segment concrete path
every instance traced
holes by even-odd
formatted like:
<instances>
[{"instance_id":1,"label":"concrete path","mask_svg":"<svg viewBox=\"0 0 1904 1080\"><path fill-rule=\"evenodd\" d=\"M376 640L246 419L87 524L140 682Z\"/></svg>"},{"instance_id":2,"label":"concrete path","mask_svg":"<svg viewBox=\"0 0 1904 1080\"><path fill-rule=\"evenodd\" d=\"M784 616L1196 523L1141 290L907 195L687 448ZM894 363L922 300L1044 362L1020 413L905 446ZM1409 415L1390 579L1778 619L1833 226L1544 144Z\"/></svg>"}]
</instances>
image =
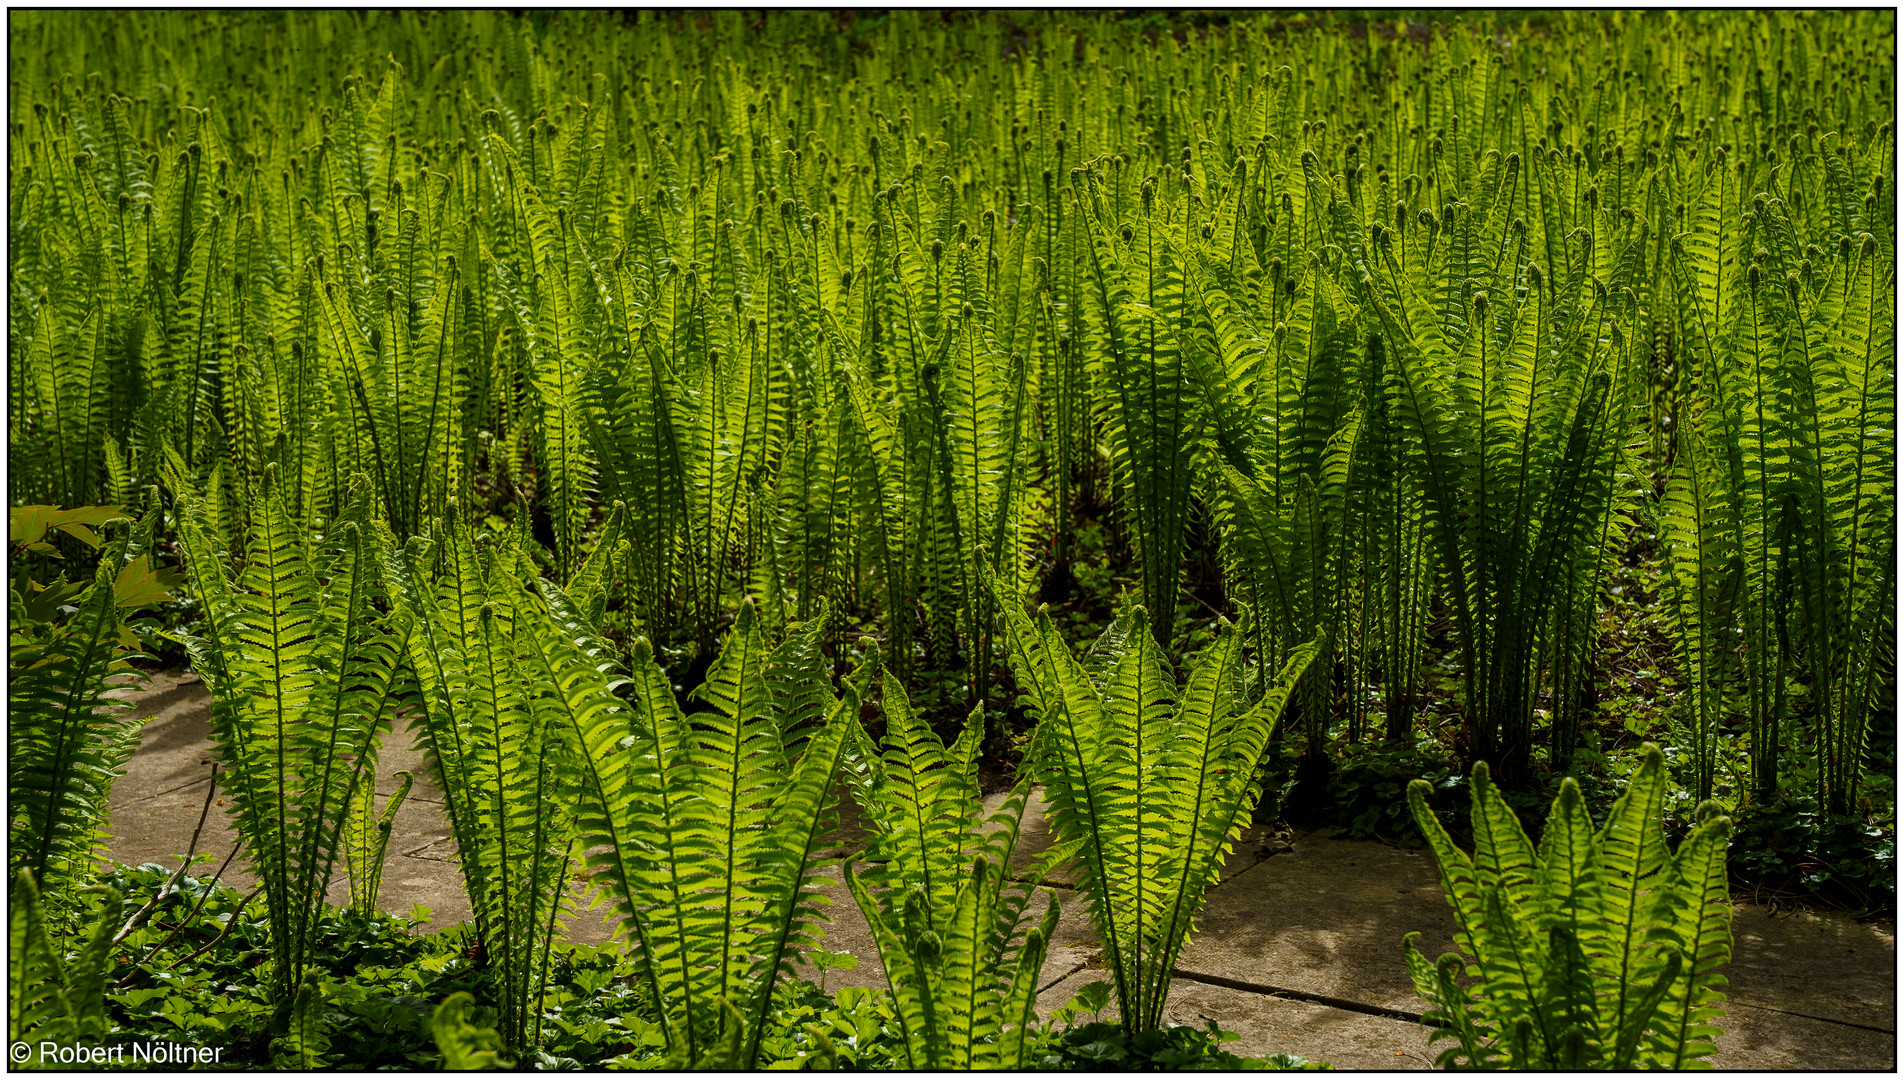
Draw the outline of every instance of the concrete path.
<instances>
[{"instance_id":1,"label":"concrete path","mask_svg":"<svg viewBox=\"0 0 1904 1080\"><path fill-rule=\"evenodd\" d=\"M1401 951L1403 935L1420 930L1419 946L1430 958L1450 949L1455 928L1430 855L1316 834L1271 837L1257 830L1246 835L1212 893L1179 965L1167 1012L1173 1021L1200 1024L1210 1018L1242 1038L1228 1047L1241 1054L1291 1053L1349 1070L1429 1069L1433 1057ZM1858 923L1843 916L1780 912L1741 903L1736 905L1727 1012L1713 1065L1730 1070L1885 1070L1896 1069L1895 926ZM208 738L206 692L194 675L155 676L146 692L126 695L148 717L141 750L112 794L111 857L120 862L178 865L202 810L215 751ZM470 918L439 792L405 731L387 741L379 768L379 794L393 792L395 770L409 769L419 778L395 824L380 906L400 913L425 904L439 929ZM1060 884L1046 890L1063 910L1041 977L1040 1011L1049 1014L1088 982L1108 979L1080 892ZM828 972L827 985L884 986L871 935L846 889L838 885L825 945L862 958L855 972ZM238 839L220 812L210 814L197 850L215 857L199 871L209 875ZM568 938L593 944L609 936L598 913L580 912L568 920ZM1027 821L1016 865L1021 868L1050 841L1036 815ZM242 852L223 879L243 889L256 882L242 869ZM348 899L341 872L329 892L334 903Z\"/></svg>"}]
</instances>

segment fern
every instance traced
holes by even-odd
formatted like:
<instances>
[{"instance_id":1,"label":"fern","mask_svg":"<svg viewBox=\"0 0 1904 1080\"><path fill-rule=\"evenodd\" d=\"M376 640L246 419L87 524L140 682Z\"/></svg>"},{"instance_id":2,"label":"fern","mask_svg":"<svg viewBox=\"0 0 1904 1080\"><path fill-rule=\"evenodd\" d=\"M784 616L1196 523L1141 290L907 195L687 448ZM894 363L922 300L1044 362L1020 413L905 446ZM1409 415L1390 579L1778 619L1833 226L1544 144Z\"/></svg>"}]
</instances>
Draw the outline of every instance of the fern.
<instances>
[{"instance_id":1,"label":"fern","mask_svg":"<svg viewBox=\"0 0 1904 1080\"><path fill-rule=\"evenodd\" d=\"M625 260L617 260L612 274L628 363L600 368L593 384L596 404L586 412L591 440L602 466L600 475L605 494L613 495L628 508L629 552L622 571L646 624L662 629L670 625L669 615L678 603L675 590L677 552L682 548L686 516L686 480L681 423L675 412L678 390L674 366L662 353L654 330L638 330L631 322L638 284Z\"/></svg>"},{"instance_id":2,"label":"fern","mask_svg":"<svg viewBox=\"0 0 1904 1080\"><path fill-rule=\"evenodd\" d=\"M1359 417L1351 415L1331 445L1318 485L1299 473L1287 508L1280 507L1264 484L1225 464L1220 465L1215 514L1222 525L1232 569L1229 576L1249 603L1255 617L1264 673L1291 648L1314 637L1320 653L1332 656L1338 645L1347 646L1346 597L1352 572L1346 540L1349 529L1348 475L1361 425ZM1320 753L1327 732L1330 709L1324 680L1311 677L1300 694L1311 752Z\"/></svg>"},{"instance_id":3,"label":"fern","mask_svg":"<svg viewBox=\"0 0 1904 1080\"><path fill-rule=\"evenodd\" d=\"M707 34L683 33L678 17L341 16L154 13L102 27L65 13L22 16L9 115L9 489L17 505L136 501L148 484L194 489L204 541L241 557L271 490L289 532L329 551L346 520L442 545L441 520L522 526L497 642L521 633L515 597L543 572L618 646L642 635L698 685L742 600L763 620L868 632L899 679L953 669L995 725L1003 644L984 575L1058 603L1128 572L1167 654L1184 597L1239 618L1252 697L1300 642L1327 654L1297 685L1290 719L1312 746L1363 740L1377 687L1394 740L1414 725L1430 610L1451 614L1465 753L1510 787L1568 761L1592 712L1605 567L1655 521L1666 529L1675 639L1692 695L1683 736L1698 788L1710 787L1721 734L1742 727L1760 800L1787 788L1832 813L1856 809L1893 661L1895 151L1885 22L1872 16L1683 13L1561 19L1552 36L1445 27L1432 47L1228 30L1152 47L1118 23L1056 12L1006 25L906 14L848 33L819 13L710 17ZM1791 86L1706 70L1746 54L1783 61ZM743 41L776 62L739 62Z\"/></svg>"},{"instance_id":4,"label":"fern","mask_svg":"<svg viewBox=\"0 0 1904 1080\"><path fill-rule=\"evenodd\" d=\"M1313 643L1293 648L1265 693L1253 706L1245 705L1237 679L1241 636L1227 631L1202 655L1181 691L1168 672L1140 605L1127 603L1100 641L1092 673L1076 660L1046 615L1034 622L1010 604L1003 604L1013 668L1039 725L1046 755L1038 770L1046 781L1059 843L1075 846L1086 870L1083 882L1095 926L1104 941L1125 1028L1132 1033L1159 1028L1177 955L1247 816L1257 784L1255 767L1293 686L1317 654Z\"/></svg>"},{"instance_id":5,"label":"fern","mask_svg":"<svg viewBox=\"0 0 1904 1080\"><path fill-rule=\"evenodd\" d=\"M1610 517L1618 514L1621 495L1615 483L1616 450L1626 439L1629 350L1601 345L1630 313L1614 303L1605 286L1576 280L1528 290L1490 271L1480 239L1498 227L1457 203L1446 228L1452 235L1420 265L1396 257L1409 249L1360 242L1347 202L1311 174L1312 199L1329 200L1339 241L1357 262L1362 298L1378 321L1400 379L1402 413L1423 448L1418 465L1461 642L1470 754L1493 762L1511 783L1524 776L1532 746L1533 709L1543 677L1567 693L1565 661L1578 596L1591 596Z\"/></svg>"},{"instance_id":6,"label":"fern","mask_svg":"<svg viewBox=\"0 0 1904 1080\"><path fill-rule=\"evenodd\" d=\"M566 578L581 561L580 544L593 475L583 428L583 388L590 379L594 351L583 315L588 312L584 261L564 213L552 212L536 189L512 165L504 164L505 187L513 218L524 239L515 254L520 261L512 274L508 266L497 269L506 288L512 275L521 277L513 300L517 327L529 355L532 386L539 401L538 448L544 486L541 500L550 518L558 576ZM506 147L498 147L498 158L504 158Z\"/></svg>"},{"instance_id":7,"label":"fern","mask_svg":"<svg viewBox=\"0 0 1904 1080\"><path fill-rule=\"evenodd\" d=\"M281 1009L287 1009L312 966L318 918L342 838L343 822L358 786L373 778L378 729L392 688L395 646L372 605L379 592L374 543L361 500L352 517L337 523L326 550L315 550L293 529L277 490L268 486L245 538L245 564L235 576L224 565L225 542L205 516L200 495L179 491L180 530L192 586L208 618L205 638L182 636L213 696L211 727L227 767L224 781L251 868L263 885L272 933L272 990Z\"/></svg>"},{"instance_id":8,"label":"fern","mask_svg":"<svg viewBox=\"0 0 1904 1080\"><path fill-rule=\"evenodd\" d=\"M701 709L683 713L645 638L634 644L628 708L611 697L568 711L565 720L578 751L571 761L579 838L596 849L587 859L638 947L644 981L661 1010L670 1053L682 1066L747 1068L756 1062L775 984L813 941L820 899L816 857L832 824L831 790L871 669L863 667L840 700L826 700L822 724L793 732L790 721L801 712L770 688L768 672L776 666L751 605L744 605L697 698ZM562 644L547 642L560 655L606 657L607 649L575 615L555 605Z\"/></svg>"},{"instance_id":9,"label":"fern","mask_svg":"<svg viewBox=\"0 0 1904 1080\"><path fill-rule=\"evenodd\" d=\"M883 754L861 734L847 776L875 831L856 871L852 859L843 866L848 886L872 929L905 1034L909 1065L916 1069L1018 1068L1022 1063L1043 959L1060 911L1054 897L1036 928L1023 925L1031 888L1008 877L1031 781L1028 769L1000 808L982 819L975 770L984 724L976 708L953 746L943 746L913 709L900 682L888 672L881 692L887 726Z\"/></svg>"},{"instance_id":10,"label":"fern","mask_svg":"<svg viewBox=\"0 0 1904 1080\"><path fill-rule=\"evenodd\" d=\"M363 782L358 785L345 825L345 837L342 850L350 883L351 909L366 918L374 917L395 817L410 792L414 777L408 770L401 770L394 774L400 781L396 791L388 796L380 813L376 810L374 782Z\"/></svg>"},{"instance_id":11,"label":"fern","mask_svg":"<svg viewBox=\"0 0 1904 1080\"><path fill-rule=\"evenodd\" d=\"M439 548L418 537L400 550L387 543L381 556L396 626L423 697L417 724L430 769L441 786L483 954L498 973L501 1034L510 1050L525 1052L540 1042L541 999L574 837L562 785L571 751L565 724L577 698L607 696L608 681L593 666L561 667L548 654L551 614L525 588L520 536L502 541L479 553L464 528L451 519Z\"/></svg>"},{"instance_id":12,"label":"fern","mask_svg":"<svg viewBox=\"0 0 1904 1080\"><path fill-rule=\"evenodd\" d=\"M322 1007L324 998L319 981L313 972L298 989L290 1004L288 1029L285 1035L272 1041L272 1059L275 1066L282 1070L313 1071L323 1066L330 1043L326 1028L327 1018Z\"/></svg>"},{"instance_id":13,"label":"fern","mask_svg":"<svg viewBox=\"0 0 1904 1080\"><path fill-rule=\"evenodd\" d=\"M12 1067L27 1069L51 1065L41 1055L41 1046L49 1045L63 1049L102 1046L111 1028L106 999L106 980L111 971L115 928L112 914L120 910L120 895L108 890L100 921L88 928L76 953L69 954L54 944L40 890L30 871L22 869L16 874L9 892L8 985L9 1038L12 1046L29 1048L26 1058L12 1058Z\"/></svg>"},{"instance_id":14,"label":"fern","mask_svg":"<svg viewBox=\"0 0 1904 1080\"><path fill-rule=\"evenodd\" d=\"M1183 185L1165 183L1178 194L1160 193L1146 180L1141 219L1131 228L1113 222L1097 189L1079 208L1091 221L1091 283L1096 319L1091 345L1109 393L1104 420L1118 454L1119 471L1134 504L1136 518L1132 531L1144 579L1144 597L1154 637L1166 646L1171 637L1191 490L1191 454L1203 415L1195 406L1187 353L1204 347L1186 292L1183 246L1189 208Z\"/></svg>"},{"instance_id":15,"label":"fern","mask_svg":"<svg viewBox=\"0 0 1904 1080\"><path fill-rule=\"evenodd\" d=\"M1712 797L1719 743L1733 666L1724 643L1734 619L1743 568L1737 561L1719 474L1701 426L1689 422L1681 426L1677 468L1668 482L1660 518L1668 555L1668 573L1674 587L1679 656L1690 688L1693 714L1686 735L1693 757L1693 793L1702 801Z\"/></svg>"},{"instance_id":16,"label":"fern","mask_svg":"<svg viewBox=\"0 0 1904 1080\"><path fill-rule=\"evenodd\" d=\"M1415 949L1412 932L1403 944L1415 988L1432 1007L1426 1018L1438 1025L1430 1041L1453 1040L1436 1058L1442 1066L1563 1069L1696 1068L1712 1053L1731 941L1725 851L1731 825L1712 803L1703 804L1693 833L1675 853L1667 851L1659 819L1666 782L1663 754L1649 743L1641 764L1602 828L1593 830L1575 781L1564 779L1538 850L1531 845L1482 764L1471 780L1475 850L1471 855L1458 849L1427 806L1429 787L1423 780L1409 785L1410 808L1433 849L1450 905L1457 918L1462 955L1448 954L1433 966ZM1462 973L1479 977L1466 989L1455 981Z\"/></svg>"}]
</instances>

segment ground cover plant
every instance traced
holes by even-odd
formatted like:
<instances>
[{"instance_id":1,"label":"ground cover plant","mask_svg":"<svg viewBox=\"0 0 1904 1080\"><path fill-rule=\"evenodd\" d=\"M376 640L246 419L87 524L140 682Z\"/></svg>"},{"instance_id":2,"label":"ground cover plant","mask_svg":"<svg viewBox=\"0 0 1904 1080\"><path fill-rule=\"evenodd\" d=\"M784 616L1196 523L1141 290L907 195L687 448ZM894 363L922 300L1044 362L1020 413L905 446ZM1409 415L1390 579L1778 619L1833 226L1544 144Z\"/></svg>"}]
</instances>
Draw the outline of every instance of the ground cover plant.
<instances>
[{"instance_id":1,"label":"ground cover plant","mask_svg":"<svg viewBox=\"0 0 1904 1080\"><path fill-rule=\"evenodd\" d=\"M9 906L21 1029L129 1033L156 1017L253 1065L617 1064L853 1067L1230 1063L1219 1034L1164 1026L1172 964L1248 813L1457 851L1513 839L1551 876L1550 845L1656 829L1749 887L1884 912L1895 840L1895 25L1877 13L1646 12L1455 18L883 13L144 12L107 22L49 10L9 19ZM98 865L107 794L140 736L107 693L158 656L193 667L212 691L220 770L258 894ZM1475 1061L1675 1061L1701 1054L1711 952L1694 952L1661 993L1680 1036L1589 1016L1579 978L1501 992L1533 1011L1477 1012L1460 1048ZM446 803L475 923L416 952L377 902L394 797L378 806L375 763L388 738L416 739ZM1007 872L1034 784L1051 802L1055 860L1076 858L1113 982L1067 1026L1037 1028L1030 979L1053 931L1028 881ZM825 947L820 878L834 864L875 929L891 992L822 991L792 974ZM577 877L601 891L634 944L626 957L583 958L562 941ZM191 1001L222 976L244 983L242 1017ZM837 848L844 797L866 814L864 847ZM1723 879L1705 862L1680 882L1704 905ZM1449 1018L1465 1007L1428 965L1416 967ZM326 945L349 940L386 951L354 968ZM1543 913L1532 948L1574 957ZM349 912L325 902L333 871L349 876ZM1535 1055L1516 1016L1558 1033ZM1434 825L1466 792L1484 812Z\"/></svg>"}]
</instances>

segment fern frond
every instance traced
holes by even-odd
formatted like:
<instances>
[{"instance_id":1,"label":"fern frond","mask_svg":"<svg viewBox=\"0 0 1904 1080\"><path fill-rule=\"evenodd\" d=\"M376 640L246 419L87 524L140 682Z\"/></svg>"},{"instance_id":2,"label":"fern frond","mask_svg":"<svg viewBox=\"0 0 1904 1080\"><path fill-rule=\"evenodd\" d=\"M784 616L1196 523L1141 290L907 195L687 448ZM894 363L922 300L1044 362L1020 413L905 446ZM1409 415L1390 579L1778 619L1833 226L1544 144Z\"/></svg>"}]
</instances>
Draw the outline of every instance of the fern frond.
<instances>
[{"instance_id":1,"label":"fern frond","mask_svg":"<svg viewBox=\"0 0 1904 1080\"><path fill-rule=\"evenodd\" d=\"M1659 816L1664 787L1663 755L1652 744L1603 828L1593 833L1576 783L1567 778L1554 802L1538 854L1529 852L1509 809L1478 768L1474 781L1475 859L1455 847L1425 803L1430 788L1424 780L1410 784L1409 803L1436 856L1467 956L1448 954L1432 970L1408 939L1403 946L1417 990L1460 1045L1441 1054L1438 1061L1550 1069L1692 1067L1711 1051L1723 980L1717 970L1729 959L1731 914L1723 852L1730 825L1713 804L1702 806L1698 828L1676 854L1666 852ZM1465 965L1479 980L1462 990L1453 978Z\"/></svg>"},{"instance_id":2,"label":"fern frond","mask_svg":"<svg viewBox=\"0 0 1904 1080\"><path fill-rule=\"evenodd\" d=\"M910 1063L919 1068L972 1068L1012 1063L1022 1051L1026 1002L1035 997L1038 971L1057 904L1050 905L1042 932L1021 925L1030 887L1008 885L1007 879L1031 775L1025 771L999 811L983 820L974 768L983 728L982 711L975 709L956 743L946 748L912 708L901 683L889 671L882 694L887 720L885 752L877 755L864 738L850 777L873 831L860 869L849 859L844 868L849 887L873 929L905 1032ZM1025 954L1038 955L1027 971Z\"/></svg>"},{"instance_id":3,"label":"fern frond","mask_svg":"<svg viewBox=\"0 0 1904 1080\"><path fill-rule=\"evenodd\" d=\"M120 909L120 894L108 889L100 920L88 928L76 952L69 956L54 945L41 892L31 873L23 868L15 874L9 891L8 984L8 1032L13 1045L29 1047L32 1053L14 1062L15 1067L47 1066L54 1063L39 1058L42 1043L60 1047L99 1045L108 1035L110 1025L105 982L113 967L114 916Z\"/></svg>"},{"instance_id":4,"label":"fern frond","mask_svg":"<svg viewBox=\"0 0 1904 1080\"><path fill-rule=\"evenodd\" d=\"M610 707L612 684L588 657L593 649L563 641L593 641L593 630L574 622L574 607L565 604L559 631L519 578L522 538L479 554L454 517L447 524L440 577L433 586L424 572L430 545L417 539L401 551L386 543L382 561L395 621L422 694L421 735L442 790L477 928L500 974L502 1036L512 1049L532 1048L540 1039L539 998L574 839L570 815L559 807L573 752L567 739L578 714Z\"/></svg>"}]
</instances>

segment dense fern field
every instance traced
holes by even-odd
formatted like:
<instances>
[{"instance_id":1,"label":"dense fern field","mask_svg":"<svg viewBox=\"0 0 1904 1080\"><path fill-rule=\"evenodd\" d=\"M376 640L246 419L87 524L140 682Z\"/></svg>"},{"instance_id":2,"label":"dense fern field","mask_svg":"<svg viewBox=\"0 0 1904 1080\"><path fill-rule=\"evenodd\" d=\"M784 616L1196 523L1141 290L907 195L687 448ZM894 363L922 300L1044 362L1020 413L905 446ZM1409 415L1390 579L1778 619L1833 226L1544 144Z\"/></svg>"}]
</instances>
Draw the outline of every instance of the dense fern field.
<instances>
[{"instance_id":1,"label":"dense fern field","mask_svg":"<svg viewBox=\"0 0 1904 1080\"><path fill-rule=\"evenodd\" d=\"M443 1054L530 1053L553 1037L542 1007L569 874L586 862L633 939L658 1062L755 1066L777 1059L778 985L820 937L817 874L845 792L874 838L850 885L878 938L905 1068L1029 1067L1034 977L1053 929L1007 866L1032 785L1043 785L1062 857L1082 860L1126 1035L1159 1028L1173 962L1218 865L1251 815L1354 814L1380 764L1407 771L1370 813L1399 821L1408 776L1473 777L1475 811L1553 805L1569 830L1618 838L1667 816L1692 906L1649 915L1703 943L1726 888L1722 826L1779 820L1889 840L1894 821L1896 27L1888 13L1584 13L1519 24L1128 17L892 14L15 13L9 18L8 497L12 509L9 829L16 953L93 880L106 794L140 736L101 695L130 662L189 664L209 686L224 783L263 897L273 1061L324 1064L318 935L330 873L348 870L356 919L378 918L377 748L406 732L430 752L493 979L478 994L490 1033L439 1012ZM1679 1043L1623 1012L1584 1039L1622 1067L1698 1056L1719 954L1688 945L1649 999ZM1585 1065L1527 1049L1510 1015L1476 1011L1475 1064ZM34 1022L93 1023L74 999L41 996ZM1579 801L1644 773L1649 796ZM1652 641L1622 660L1613 645L1642 622ZM1660 848L1637 846L1632 880L1659 869ZM1006 814L985 825L983 791L1007 791ZM1636 667L1667 688L1634 704Z\"/></svg>"}]
</instances>

